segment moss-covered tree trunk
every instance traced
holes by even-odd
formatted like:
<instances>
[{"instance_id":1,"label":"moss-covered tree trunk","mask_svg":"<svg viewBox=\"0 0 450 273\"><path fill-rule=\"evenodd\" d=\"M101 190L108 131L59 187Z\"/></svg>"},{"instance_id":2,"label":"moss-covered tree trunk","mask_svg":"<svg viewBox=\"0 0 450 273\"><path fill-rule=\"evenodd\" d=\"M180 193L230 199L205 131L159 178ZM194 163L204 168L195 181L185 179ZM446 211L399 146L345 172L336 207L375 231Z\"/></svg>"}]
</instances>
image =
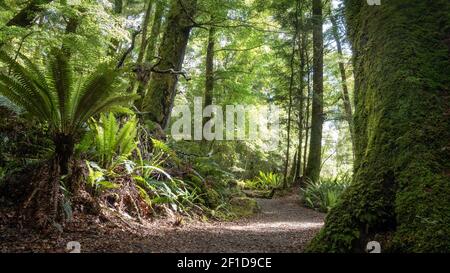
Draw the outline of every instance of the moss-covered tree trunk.
<instances>
[{"instance_id":1,"label":"moss-covered tree trunk","mask_svg":"<svg viewBox=\"0 0 450 273\"><path fill-rule=\"evenodd\" d=\"M327 216L325 226L307 249L313 252L339 252L364 251L368 240L380 241L382 251L409 252L450 252L450 59L450 2L446 0L401 0L383 1L380 6L369 6L364 0L346 0L345 4L349 36L354 52L355 86L355 143L356 153L353 183L343 195L340 202Z\"/></svg>"},{"instance_id":2,"label":"moss-covered tree trunk","mask_svg":"<svg viewBox=\"0 0 450 273\"><path fill-rule=\"evenodd\" d=\"M165 6L165 0L157 0L152 24L150 32L150 36L146 40L146 49L144 61L146 63L152 63L156 56L156 50L160 35L161 31L162 19L164 14ZM136 93L142 97L135 101L135 105L138 110L142 110L142 103L146 93L149 83L149 81L144 81L139 83Z\"/></svg>"},{"instance_id":3,"label":"moss-covered tree trunk","mask_svg":"<svg viewBox=\"0 0 450 273\"><path fill-rule=\"evenodd\" d=\"M323 114L323 33L322 29L323 25L323 15L322 17L323 4L321 0L313 0L313 4L312 8L313 12L313 90L311 130L310 144L307 167L304 175L314 181L318 180L320 176L321 162L322 137L323 121L324 119Z\"/></svg>"},{"instance_id":4,"label":"moss-covered tree trunk","mask_svg":"<svg viewBox=\"0 0 450 273\"><path fill-rule=\"evenodd\" d=\"M170 10L168 15L166 29L160 46L159 55L161 62L157 69L166 71L172 69L175 71L181 71L185 53L191 30L194 25L193 18L196 12L197 4L197 0L185 0L183 1L173 0L171 4ZM173 73L152 73L148 92L143 101L144 107L144 111L148 112L148 118L152 121L157 123L163 128L167 127L176 93L176 88L178 81L178 75Z\"/></svg>"},{"instance_id":5,"label":"moss-covered tree trunk","mask_svg":"<svg viewBox=\"0 0 450 273\"><path fill-rule=\"evenodd\" d=\"M162 20L164 14L165 6L165 1L163 0L158 0L156 1L156 5L152 26L150 36L148 39L148 43L146 55L146 61L149 62L153 60L156 54L157 43L158 43L161 30Z\"/></svg>"}]
</instances>

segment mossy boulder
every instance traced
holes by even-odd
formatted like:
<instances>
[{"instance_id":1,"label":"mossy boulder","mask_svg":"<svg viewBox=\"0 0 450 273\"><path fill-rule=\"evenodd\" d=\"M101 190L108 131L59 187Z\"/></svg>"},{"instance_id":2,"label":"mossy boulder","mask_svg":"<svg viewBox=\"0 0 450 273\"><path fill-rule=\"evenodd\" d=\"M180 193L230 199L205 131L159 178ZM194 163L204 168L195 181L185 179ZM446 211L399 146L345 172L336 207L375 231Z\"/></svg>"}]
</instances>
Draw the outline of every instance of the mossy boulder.
<instances>
[{"instance_id":1,"label":"mossy boulder","mask_svg":"<svg viewBox=\"0 0 450 273\"><path fill-rule=\"evenodd\" d=\"M251 198L245 197L235 197L230 200L230 204L232 207L233 212L238 216L244 217L247 216L260 212L260 207L256 200Z\"/></svg>"}]
</instances>

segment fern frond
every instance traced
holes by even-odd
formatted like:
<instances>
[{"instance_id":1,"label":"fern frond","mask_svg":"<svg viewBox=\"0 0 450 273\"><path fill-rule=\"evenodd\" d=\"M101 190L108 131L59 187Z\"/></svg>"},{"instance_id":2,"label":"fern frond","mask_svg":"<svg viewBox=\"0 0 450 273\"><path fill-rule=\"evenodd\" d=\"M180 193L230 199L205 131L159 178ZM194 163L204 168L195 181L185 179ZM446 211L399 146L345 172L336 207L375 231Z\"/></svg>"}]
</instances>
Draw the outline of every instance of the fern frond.
<instances>
[{"instance_id":1,"label":"fern frond","mask_svg":"<svg viewBox=\"0 0 450 273\"><path fill-rule=\"evenodd\" d=\"M72 76L70 67L66 57L61 51L57 50L53 50L50 58L49 69L49 73L51 77L52 86L54 89L57 96L60 120L59 121L61 124L61 130L65 132L69 122L70 122L70 118L68 112L68 105L72 102L68 99L70 98L72 82Z\"/></svg>"},{"instance_id":2,"label":"fern frond","mask_svg":"<svg viewBox=\"0 0 450 273\"><path fill-rule=\"evenodd\" d=\"M125 155L129 155L137 146L135 141L137 133L137 121L135 117L133 117L133 118L126 122L122 127L118 133L116 144L114 148L114 149L119 151L119 154Z\"/></svg>"},{"instance_id":3,"label":"fern frond","mask_svg":"<svg viewBox=\"0 0 450 273\"><path fill-rule=\"evenodd\" d=\"M34 75L28 71L20 64L15 60L9 56L6 52L0 50L0 60L9 66L10 70L9 74L4 76L8 77L21 85L21 95L32 99L37 101L36 107L39 108L42 113L48 112L46 108L47 104L41 91L35 84L36 80L34 79Z\"/></svg>"},{"instance_id":4,"label":"fern frond","mask_svg":"<svg viewBox=\"0 0 450 273\"><path fill-rule=\"evenodd\" d=\"M0 74L0 93L1 93L12 102L25 110L38 117L42 117L44 115L42 111L35 105L37 104L32 103L32 99L23 95L26 91L26 87L23 86L18 82L14 79L7 76L3 74Z\"/></svg>"},{"instance_id":5,"label":"fern frond","mask_svg":"<svg viewBox=\"0 0 450 273\"><path fill-rule=\"evenodd\" d=\"M94 107L88 108L84 108L81 112L77 119L77 126L82 123L88 118L94 116L103 112L107 112L113 109L118 106L128 106L130 102L131 102L139 98L139 96L134 94L128 95L118 95L111 97L105 99L101 101L97 101Z\"/></svg>"}]
</instances>

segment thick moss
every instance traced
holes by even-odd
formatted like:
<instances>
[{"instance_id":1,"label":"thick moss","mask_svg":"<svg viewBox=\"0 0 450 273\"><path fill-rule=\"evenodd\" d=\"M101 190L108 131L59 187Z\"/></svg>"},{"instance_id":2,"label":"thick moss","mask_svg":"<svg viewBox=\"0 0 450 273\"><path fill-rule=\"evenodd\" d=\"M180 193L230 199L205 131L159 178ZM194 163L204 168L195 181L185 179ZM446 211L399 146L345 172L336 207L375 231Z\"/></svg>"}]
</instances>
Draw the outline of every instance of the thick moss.
<instances>
[{"instance_id":1,"label":"thick moss","mask_svg":"<svg viewBox=\"0 0 450 273\"><path fill-rule=\"evenodd\" d=\"M230 200L230 205L231 203L233 213L235 213L238 217L242 217L249 216L260 211L260 207L255 199L250 198L246 197L235 197Z\"/></svg>"},{"instance_id":2,"label":"thick moss","mask_svg":"<svg viewBox=\"0 0 450 273\"><path fill-rule=\"evenodd\" d=\"M349 35L354 51L355 86L355 147L356 151L355 174L353 185L344 194L340 202L328 215L325 226L308 247L308 252L341 252L364 251L366 242L373 239L381 241L383 252L450 252L450 57L448 43L450 36L450 2L446 0L400 0L384 1L381 6L370 6L359 0L346 0L345 4Z\"/></svg>"}]
</instances>

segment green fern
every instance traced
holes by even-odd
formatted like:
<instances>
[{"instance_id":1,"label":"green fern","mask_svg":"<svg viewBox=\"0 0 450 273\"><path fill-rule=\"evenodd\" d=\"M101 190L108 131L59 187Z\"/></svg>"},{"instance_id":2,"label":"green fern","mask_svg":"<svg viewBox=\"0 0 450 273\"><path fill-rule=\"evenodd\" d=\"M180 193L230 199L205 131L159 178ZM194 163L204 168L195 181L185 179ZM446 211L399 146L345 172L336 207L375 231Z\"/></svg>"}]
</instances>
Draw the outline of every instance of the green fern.
<instances>
[{"instance_id":1,"label":"green fern","mask_svg":"<svg viewBox=\"0 0 450 273\"><path fill-rule=\"evenodd\" d=\"M127 105L139 96L119 93L118 78L121 72L116 69L114 65L104 64L99 65L93 73L85 78L75 78L67 58L61 50L54 49L48 57L48 62L45 70L41 69L24 55L19 54L19 60L12 59L6 52L0 50L0 61L6 64L10 69L9 73L0 73L0 94L19 107L30 114L40 122L48 124L51 130L53 139L55 144L56 152L63 174L68 172L68 163L73 154L75 139L81 132L82 126L93 116L119 106Z\"/></svg>"},{"instance_id":2,"label":"green fern","mask_svg":"<svg viewBox=\"0 0 450 273\"><path fill-rule=\"evenodd\" d=\"M110 168L114 166L115 160L117 158L122 159L126 159L137 147L136 137L137 133L137 121L135 117L132 118L123 124L121 129L119 123L113 113L109 113L108 115L102 113L98 122L94 120L91 126L94 132L94 148L93 155L94 159L98 161L103 168Z\"/></svg>"}]
</instances>

